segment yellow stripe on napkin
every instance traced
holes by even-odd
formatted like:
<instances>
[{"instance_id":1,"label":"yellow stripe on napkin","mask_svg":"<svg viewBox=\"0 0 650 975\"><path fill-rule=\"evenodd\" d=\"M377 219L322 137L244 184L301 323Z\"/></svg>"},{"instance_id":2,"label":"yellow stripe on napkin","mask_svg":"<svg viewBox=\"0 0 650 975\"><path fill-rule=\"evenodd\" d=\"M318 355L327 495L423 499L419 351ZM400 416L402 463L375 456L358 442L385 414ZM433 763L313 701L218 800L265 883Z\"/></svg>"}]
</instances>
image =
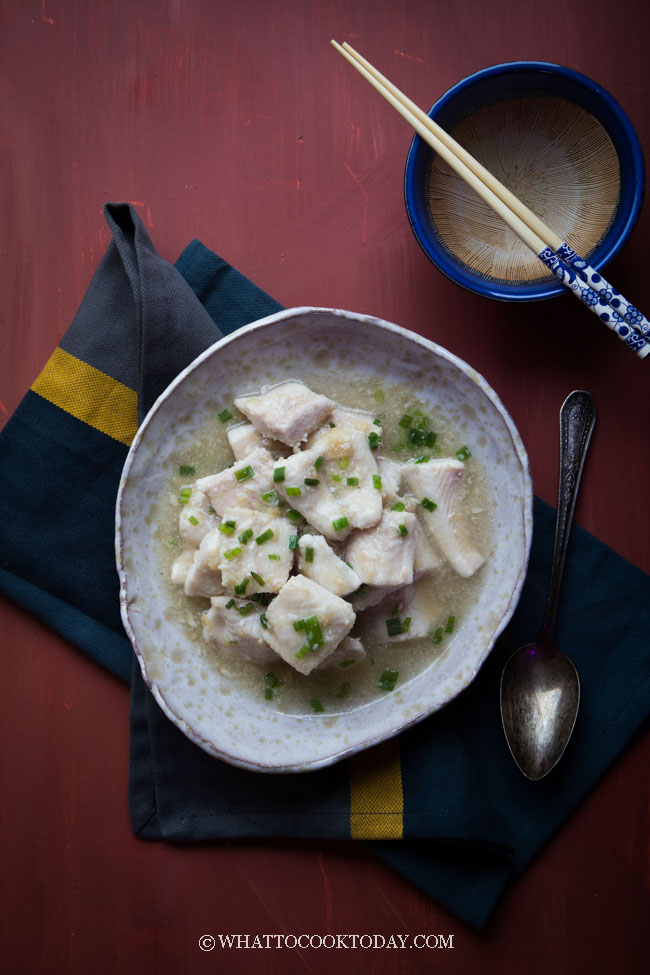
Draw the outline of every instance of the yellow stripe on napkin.
<instances>
[{"instance_id":1,"label":"yellow stripe on napkin","mask_svg":"<svg viewBox=\"0 0 650 975\"><path fill-rule=\"evenodd\" d=\"M350 822L351 838L356 839L401 839L403 835L403 792L398 738L393 738L374 748L351 758L348 763L351 795Z\"/></svg>"},{"instance_id":2,"label":"yellow stripe on napkin","mask_svg":"<svg viewBox=\"0 0 650 975\"><path fill-rule=\"evenodd\" d=\"M137 393L128 387L61 349L57 348L32 386L33 391L69 414L127 446L131 444L137 429Z\"/></svg>"}]
</instances>

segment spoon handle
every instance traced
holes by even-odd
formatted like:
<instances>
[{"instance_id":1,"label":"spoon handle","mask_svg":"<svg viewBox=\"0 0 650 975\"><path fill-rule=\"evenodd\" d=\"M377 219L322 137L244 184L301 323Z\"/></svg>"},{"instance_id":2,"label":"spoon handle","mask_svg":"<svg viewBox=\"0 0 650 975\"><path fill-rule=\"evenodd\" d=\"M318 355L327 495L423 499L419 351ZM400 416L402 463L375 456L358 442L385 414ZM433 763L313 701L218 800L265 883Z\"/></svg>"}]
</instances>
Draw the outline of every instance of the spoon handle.
<instances>
[{"instance_id":1,"label":"spoon handle","mask_svg":"<svg viewBox=\"0 0 650 975\"><path fill-rule=\"evenodd\" d=\"M554 547L551 576L544 618L539 639L553 641L559 596L570 532L583 467L596 419L595 404L589 392L577 390L569 394L560 409L560 467L558 500Z\"/></svg>"}]
</instances>

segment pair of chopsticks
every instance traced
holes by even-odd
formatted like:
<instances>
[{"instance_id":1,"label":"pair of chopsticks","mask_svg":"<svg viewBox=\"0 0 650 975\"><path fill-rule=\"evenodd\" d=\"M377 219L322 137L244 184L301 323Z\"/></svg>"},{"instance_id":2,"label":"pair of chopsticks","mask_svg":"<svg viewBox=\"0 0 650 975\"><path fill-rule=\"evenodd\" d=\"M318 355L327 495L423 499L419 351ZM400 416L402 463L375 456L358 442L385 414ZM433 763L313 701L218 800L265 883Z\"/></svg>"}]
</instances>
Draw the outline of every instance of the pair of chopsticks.
<instances>
[{"instance_id":1,"label":"pair of chopsticks","mask_svg":"<svg viewBox=\"0 0 650 975\"><path fill-rule=\"evenodd\" d=\"M434 150L501 218L558 278L570 290L642 359L650 353L650 321L613 287L592 267L442 128L346 42L342 46L332 39L332 44L414 129Z\"/></svg>"}]
</instances>

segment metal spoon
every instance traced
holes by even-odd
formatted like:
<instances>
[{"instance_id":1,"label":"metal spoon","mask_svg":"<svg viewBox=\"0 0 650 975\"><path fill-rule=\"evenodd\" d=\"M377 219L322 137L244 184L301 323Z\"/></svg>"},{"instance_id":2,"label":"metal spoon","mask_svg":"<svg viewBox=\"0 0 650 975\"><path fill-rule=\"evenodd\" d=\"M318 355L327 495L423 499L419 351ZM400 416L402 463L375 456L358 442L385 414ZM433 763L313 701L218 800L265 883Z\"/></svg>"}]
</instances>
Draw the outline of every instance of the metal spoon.
<instances>
[{"instance_id":1,"label":"metal spoon","mask_svg":"<svg viewBox=\"0 0 650 975\"><path fill-rule=\"evenodd\" d=\"M540 632L535 641L516 650L506 663L501 680L501 716L506 739L513 758L524 775L531 780L538 780L547 775L560 759L571 736L579 707L580 687L577 671L570 659L554 644L558 601L574 509L584 462L596 419L595 407L591 395L584 391L574 391L567 397L560 410L560 470L558 503L551 577L544 618Z\"/></svg>"}]
</instances>

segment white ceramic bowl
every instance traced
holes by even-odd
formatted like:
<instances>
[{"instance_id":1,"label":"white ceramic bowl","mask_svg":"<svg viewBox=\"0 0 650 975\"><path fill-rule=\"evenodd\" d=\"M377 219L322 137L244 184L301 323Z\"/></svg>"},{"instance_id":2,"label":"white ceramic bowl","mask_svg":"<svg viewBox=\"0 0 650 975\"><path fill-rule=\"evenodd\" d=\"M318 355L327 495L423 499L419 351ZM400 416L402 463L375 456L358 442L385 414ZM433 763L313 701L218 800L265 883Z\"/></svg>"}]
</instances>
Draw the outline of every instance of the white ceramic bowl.
<instances>
[{"instance_id":1,"label":"white ceramic bowl","mask_svg":"<svg viewBox=\"0 0 650 975\"><path fill-rule=\"evenodd\" d=\"M434 343L391 323L345 311L317 308L288 309L245 327L210 347L179 375L156 402L135 437L123 470L116 507L116 546L122 618L137 655L146 682L165 714L195 743L216 757L246 769L270 772L297 772L318 769L386 739L437 711L470 684L514 611L525 576L532 534L532 487L526 453L516 428L493 389L470 366ZM345 712L318 714L285 714L237 682L226 688L215 657L202 652L175 614L169 612L169 586L161 565L161 541L148 514L163 491L169 492L170 469L177 464L178 443L191 441L217 403L232 403L233 396L284 380L319 365L406 385L433 410L446 416L467 443L480 444L480 460L491 506L493 539L477 600L456 627L445 655L393 691Z\"/></svg>"}]
</instances>

